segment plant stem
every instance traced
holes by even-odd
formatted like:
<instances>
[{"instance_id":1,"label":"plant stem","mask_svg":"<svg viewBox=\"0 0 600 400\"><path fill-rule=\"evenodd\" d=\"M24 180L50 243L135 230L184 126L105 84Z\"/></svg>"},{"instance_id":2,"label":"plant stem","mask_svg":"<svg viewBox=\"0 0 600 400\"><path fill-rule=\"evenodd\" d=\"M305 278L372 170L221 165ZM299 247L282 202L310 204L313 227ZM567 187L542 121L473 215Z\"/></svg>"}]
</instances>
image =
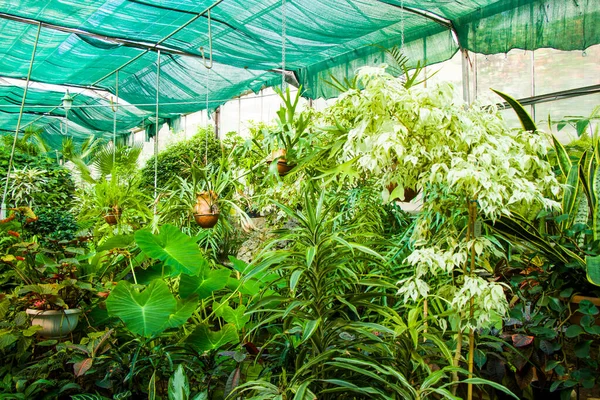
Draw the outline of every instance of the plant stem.
<instances>
[{"instance_id":1,"label":"plant stem","mask_svg":"<svg viewBox=\"0 0 600 400\"><path fill-rule=\"evenodd\" d=\"M474 240L470 250L470 268L469 275L473 276L475 268L475 226L477 210L477 204L474 200L469 203L469 236ZM469 379L473 378L474 360L474 330L472 326L469 329L469 350L468 363ZM469 303L469 311L470 319L472 320L474 313L474 299L472 296ZM473 384L469 382L468 387L467 399L472 400L473 396Z\"/></svg>"}]
</instances>

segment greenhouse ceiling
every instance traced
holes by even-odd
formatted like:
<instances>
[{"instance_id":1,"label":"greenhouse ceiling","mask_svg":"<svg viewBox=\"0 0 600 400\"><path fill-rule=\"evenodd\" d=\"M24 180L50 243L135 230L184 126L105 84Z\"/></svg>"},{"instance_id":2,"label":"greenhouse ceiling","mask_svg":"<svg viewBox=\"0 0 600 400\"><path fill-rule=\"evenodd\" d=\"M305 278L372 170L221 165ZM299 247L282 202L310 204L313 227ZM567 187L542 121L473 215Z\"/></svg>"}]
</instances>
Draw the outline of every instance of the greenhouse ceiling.
<instances>
[{"instance_id":1,"label":"greenhouse ceiling","mask_svg":"<svg viewBox=\"0 0 600 400\"><path fill-rule=\"evenodd\" d=\"M352 75L357 66L385 62L385 48L401 45L412 62L423 60L430 64L448 59L460 49L487 54L506 52L513 48L530 49L550 47L562 50L581 50L600 42L600 0L225 0L0 0L0 78L27 79L34 46L35 52L30 78L31 82L82 87L109 92L135 107L119 107L117 131L121 133L132 127L142 125L158 111L160 118L168 119L183 114L215 107L240 94L279 84L283 70L292 75L310 98L336 96L334 89L325 83L332 75L339 79ZM61 132L55 119L64 117L60 108L62 93L49 90L29 89L21 129L34 124L45 128L47 132ZM112 110L107 100L81 96L74 106L88 106L67 115L75 136L112 132ZM16 129L23 87L9 86L0 89L0 130L13 133Z\"/></svg>"}]
</instances>

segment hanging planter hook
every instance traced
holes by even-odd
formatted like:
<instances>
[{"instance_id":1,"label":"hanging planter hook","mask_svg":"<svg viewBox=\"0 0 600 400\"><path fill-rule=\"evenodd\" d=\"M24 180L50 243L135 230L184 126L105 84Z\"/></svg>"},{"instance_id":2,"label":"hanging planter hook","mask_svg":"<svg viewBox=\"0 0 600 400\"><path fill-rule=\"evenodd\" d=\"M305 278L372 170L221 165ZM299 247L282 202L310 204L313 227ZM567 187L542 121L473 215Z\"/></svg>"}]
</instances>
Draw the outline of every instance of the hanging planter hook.
<instances>
[{"instance_id":1,"label":"hanging planter hook","mask_svg":"<svg viewBox=\"0 0 600 400\"><path fill-rule=\"evenodd\" d=\"M203 61L204 67L208 69L212 69L213 65L213 48L212 43L211 20L211 13L210 8L207 12L208 22L208 30L209 52L209 63L207 64L203 46L202 45L199 49L201 53Z\"/></svg>"}]
</instances>

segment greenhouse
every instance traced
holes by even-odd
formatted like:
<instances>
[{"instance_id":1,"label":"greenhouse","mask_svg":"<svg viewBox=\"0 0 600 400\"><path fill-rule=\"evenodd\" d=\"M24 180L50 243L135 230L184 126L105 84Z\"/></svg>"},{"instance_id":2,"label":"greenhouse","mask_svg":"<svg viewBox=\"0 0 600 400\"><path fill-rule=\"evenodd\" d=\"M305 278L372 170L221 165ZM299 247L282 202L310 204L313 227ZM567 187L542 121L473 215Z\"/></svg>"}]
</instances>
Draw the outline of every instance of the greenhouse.
<instances>
[{"instance_id":1,"label":"greenhouse","mask_svg":"<svg viewBox=\"0 0 600 400\"><path fill-rule=\"evenodd\" d=\"M0 8L0 324L0 399L296 400L507 399L600 399L600 0L0 0Z\"/></svg>"}]
</instances>

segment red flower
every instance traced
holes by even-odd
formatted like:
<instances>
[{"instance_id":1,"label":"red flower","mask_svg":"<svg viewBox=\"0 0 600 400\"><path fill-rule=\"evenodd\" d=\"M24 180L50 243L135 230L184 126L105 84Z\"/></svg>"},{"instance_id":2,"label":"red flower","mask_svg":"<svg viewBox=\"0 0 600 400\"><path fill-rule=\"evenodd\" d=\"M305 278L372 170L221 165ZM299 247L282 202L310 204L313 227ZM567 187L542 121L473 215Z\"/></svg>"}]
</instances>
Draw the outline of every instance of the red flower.
<instances>
[{"instance_id":1,"label":"red flower","mask_svg":"<svg viewBox=\"0 0 600 400\"><path fill-rule=\"evenodd\" d=\"M20 261L24 261L25 259L24 257L20 256L15 256L16 259Z\"/></svg>"},{"instance_id":2,"label":"red flower","mask_svg":"<svg viewBox=\"0 0 600 400\"><path fill-rule=\"evenodd\" d=\"M17 232L10 230L7 231L8 234L17 238L21 237L19 236L21 235Z\"/></svg>"},{"instance_id":3,"label":"red flower","mask_svg":"<svg viewBox=\"0 0 600 400\"><path fill-rule=\"evenodd\" d=\"M10 216L5 219L0 220L0 223L6 223L11 221L16 218L15 214L11 214Z\"/></svg>"}]
</instances>

